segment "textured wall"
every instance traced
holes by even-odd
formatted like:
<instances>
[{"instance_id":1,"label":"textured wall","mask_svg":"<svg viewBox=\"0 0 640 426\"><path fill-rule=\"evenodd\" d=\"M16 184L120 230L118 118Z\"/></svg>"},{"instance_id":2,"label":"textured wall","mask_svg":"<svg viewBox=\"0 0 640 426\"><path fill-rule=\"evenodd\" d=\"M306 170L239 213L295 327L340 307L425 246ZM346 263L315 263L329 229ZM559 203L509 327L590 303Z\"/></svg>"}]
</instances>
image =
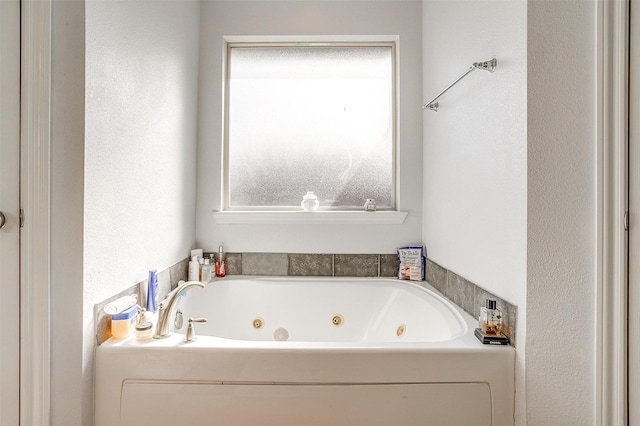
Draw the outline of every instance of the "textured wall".
<instances>
[{"instance_id":1,"label":"textured wall","mask_svg":"<svg viewBox=\"0 0 640 426\"><path fill-rule=\"evenodd\" d=\"M516 410L518 423L524 423L526 291L527 157L527 109L526 2L522 0L474 1L427 1L423 2L423 102L428 101L464 72L474 62L497 58L498 63L496 72L474 71L439 99L440 111L424 111L424 161L423 236L428 258L518 307L517 384Z\"/></svg>"},{"instance_id":2,"label":"textured wall","mask_svg":"<svg viewBox=\"0 0 640 426\"><path fill-rule=\"evenodd\" d=\"M196 243L206 250L215 251L219 243L223 243L229 252L335 252L338 247L344 253L393 253L397 247L420 242L421 212L421 157L422 149L421 126L421 1L269 1L249 2L231 1L206 1L202 3L201 37L200 110L198 160L198 193L196 231ZM223 225L214 223L212 211L220 211L222 111L222 79L223 35L399 35L400 75L400 92L399 151L400 183L399 208L410 213L403 225L335 225L331 226L321 225Z\"/></svg>"},{"instance_id":3,"label":"textured wall","mask_svg":"<svg viewBox=\"0 0 640 426\"><path fill-rule=\"evenodd\" d=\"M86 87L84 261L84 368L90 381L94 347L93 305L147 277L148 268L163 269L184 258L194 243L195 175L199 24L199 3L190 1L96 1L86 2Z\"/></svg>"},{"instance_id":4,"label":"textured wall","mask_svg":"<svg viewBox=\"0 0 640 426\"><path fill-rule=\"evenodd\" d=\"M528 257L527 268L527 418L530 425L557 424L585 425L594 423L594 364L596 256L595 106L596 102L595 1L528 1ZM550 324L554 331L549 330L544 324Z\"/></svg>"}]
</instances>

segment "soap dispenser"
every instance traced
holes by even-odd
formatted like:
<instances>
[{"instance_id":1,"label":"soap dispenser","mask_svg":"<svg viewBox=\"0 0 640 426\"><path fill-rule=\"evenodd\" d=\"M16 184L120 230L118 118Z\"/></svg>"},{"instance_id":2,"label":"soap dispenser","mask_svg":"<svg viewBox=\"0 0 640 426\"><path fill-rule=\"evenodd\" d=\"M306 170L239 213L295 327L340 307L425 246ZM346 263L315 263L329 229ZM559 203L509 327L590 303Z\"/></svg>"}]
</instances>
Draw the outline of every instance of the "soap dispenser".
<instances>
[{"instance_id":1,"label":"soap dispenser","mask_svg":"<svg viewBox=\"0 0 640 426\"><path fill-rule=\"evenodd\" d=\"M500 336L502 331L502 312L496 308L496 300L490 299L486 299L485 306L481 308L479 319L479 323L480 329L484 335Z\"/></svg>"}]
</instances>

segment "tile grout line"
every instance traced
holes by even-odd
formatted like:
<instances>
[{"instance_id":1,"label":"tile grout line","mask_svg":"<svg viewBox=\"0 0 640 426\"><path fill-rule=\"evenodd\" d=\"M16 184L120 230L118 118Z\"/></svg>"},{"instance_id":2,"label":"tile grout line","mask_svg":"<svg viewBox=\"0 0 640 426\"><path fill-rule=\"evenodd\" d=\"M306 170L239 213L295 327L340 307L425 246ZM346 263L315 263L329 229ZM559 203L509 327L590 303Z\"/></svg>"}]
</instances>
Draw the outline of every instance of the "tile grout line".
<instances>
[{"instance_id":1,"label":"tile grout line","mask_svg":"<svg viewBox=\"0 0 640 426\"><path fill-rule=\"evenodd\" d=\"M335 254L331 254L331 276L334 277L335 277Z\"/></svg>"}]
</instances>

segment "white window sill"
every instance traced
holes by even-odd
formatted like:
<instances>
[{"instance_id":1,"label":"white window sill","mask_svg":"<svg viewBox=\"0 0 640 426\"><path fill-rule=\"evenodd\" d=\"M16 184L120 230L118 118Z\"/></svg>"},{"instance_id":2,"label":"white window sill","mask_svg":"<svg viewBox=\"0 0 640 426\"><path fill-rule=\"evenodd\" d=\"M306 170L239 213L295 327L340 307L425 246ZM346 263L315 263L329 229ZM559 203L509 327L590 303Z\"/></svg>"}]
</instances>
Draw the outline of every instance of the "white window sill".
<instances>
[{"instance_id":1,"label":"white window sill","mask_svg":"<svg viewBox=\"0 0 640 426\"><path fill-rule=\"evenodd\" d=\"M333 224L341 225L342 224L365 225L392 225L404 223L406 217L408 213L397 211L378 211L374 212L356 211L317 211L313 212L295 211L224 211L222 212L214 211L213 216L216 223L221 224Z\"/></svg>"}]
</instances>

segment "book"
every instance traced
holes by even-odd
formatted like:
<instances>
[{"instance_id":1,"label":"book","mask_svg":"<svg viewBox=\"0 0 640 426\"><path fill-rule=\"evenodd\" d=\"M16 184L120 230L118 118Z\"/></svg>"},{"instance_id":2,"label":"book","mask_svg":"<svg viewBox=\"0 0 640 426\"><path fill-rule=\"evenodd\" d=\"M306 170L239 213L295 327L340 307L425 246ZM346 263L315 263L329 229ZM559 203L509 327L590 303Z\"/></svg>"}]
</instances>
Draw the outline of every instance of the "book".
<instances>
[{"instance_id":1,"label":"book","mask_svg":"<svg viewBox=\"0 0 640 426\"><path fill-rule=\"evenodd\" d=\"M485 334L478 328L476 328L474 334L479 339L481 343L485 344L500 345L509 345L509 338L503 334L497 335L489 335Z\"/></svg>"}]
</instances>

